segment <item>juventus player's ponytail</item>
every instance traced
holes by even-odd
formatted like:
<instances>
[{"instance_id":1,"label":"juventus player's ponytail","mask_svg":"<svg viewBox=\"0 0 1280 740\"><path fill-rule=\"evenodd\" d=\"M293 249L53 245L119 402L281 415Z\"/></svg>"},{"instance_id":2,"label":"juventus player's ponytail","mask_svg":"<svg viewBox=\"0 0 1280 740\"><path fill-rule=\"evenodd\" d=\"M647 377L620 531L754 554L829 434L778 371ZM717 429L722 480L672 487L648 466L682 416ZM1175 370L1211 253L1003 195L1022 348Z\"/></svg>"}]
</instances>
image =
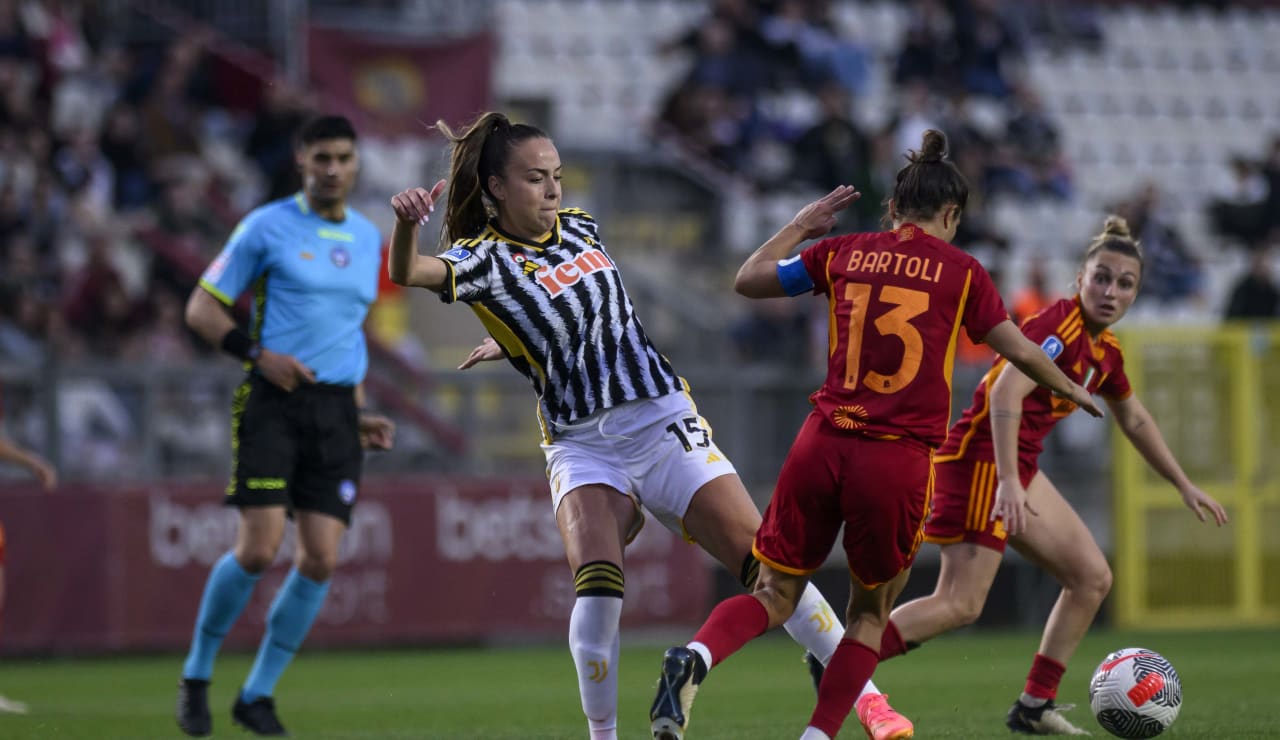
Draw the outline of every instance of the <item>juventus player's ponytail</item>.
<instances>
[{"instance_id":1,"label":"juventus player's ponytail","mask_svg":"<svg viewBox=\"0 0 1280 740\"><path fill-rule=\"evenodd\" d=\"M455 133L444 121L437 121L436 126L453 144L449 181L450 187L443 229L443 249L447 250L454 241L474 237L483 231L491 215L493 200L489 187L489 177L503 177L512 147L529 139L550 137L539 128L525 124L514 124L502 113L486 112L459 133Z\"/></svg>"}]
</instances>

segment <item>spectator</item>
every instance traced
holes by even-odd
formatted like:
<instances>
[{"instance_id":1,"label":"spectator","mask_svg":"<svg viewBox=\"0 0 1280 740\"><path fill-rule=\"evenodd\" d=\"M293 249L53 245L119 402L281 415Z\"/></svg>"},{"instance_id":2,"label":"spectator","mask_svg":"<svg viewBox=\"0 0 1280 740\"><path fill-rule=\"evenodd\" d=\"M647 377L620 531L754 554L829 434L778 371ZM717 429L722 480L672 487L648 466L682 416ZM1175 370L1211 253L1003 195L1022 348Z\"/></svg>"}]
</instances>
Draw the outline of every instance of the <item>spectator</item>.
<instances>
[{"instance_id":1,"label":"spectator","mask_svg":"<svg viewBox=\"0 0 1280 740\"><path fill-rule=\"evenodd\" d=\"M1006 67L1021 56L1021 46L1008 24L1000 17L995 0L952 0L950 4L956 27L956 35L962 78L966 89L972 93L1000 99L1006 98L1013 91L1006 75Z\"/></svg>"},{"instance_id":2,"label":"spectator","mask_svg":"<svg viewBox=\"0 0 1280 740\"><path fill-rule=\"evenodd\" d=\"M109 213L113 205L115 174L114 169L99 147L96 132L86 126L71 133L67 142L54 153L53 164L63 186L68 192L84 196L89 206L99 213Z\"/></svg>"},{"instance_id":3,"label":"spectator","mask_svg":"<svg viewBox=\"0 0 1280 740\"><path fill-rule=\"evenodd\" d=\"M893 78L896 85L903 86L918 82L929 83L946 79L958 53L951 35L953 25L949 16L944 9L933 0L926 0L915 4L902 47L899 51L894 66Z\"/></svg>"},{"instance_id":4,"label":"spectator","mask_svg":"<svg viewBox=\"0 0 1280 740\"><path fill-rule=\"evenodd\" d=\"M1027 272L1027 283L1015 293L1012 299L1009 303L1013 321L1020 324L1024 320L1038 313L1046 307L1058 300L1060 296L1048 290L1045 272L1045 261L1043 257L1037 256L1032 258Z\"/></svg>"},{"instance_id":5,"label":"spectator","mask_svg":"<svg viewBox=\"0 0 1280 740\"><path fill-rule=\"evenodd\" d=\"M929 86L920 80L906 86L896 101L897 108L888 126L894 136L893 151L900 153L911 150L918 145L926 130L938 128L940 117L936 102L930 92ZM899 167L902 162L895 162Z\"/></svg>"},{"instance_id":6,"label":"spectator","mask_svg":"<svg viewBox=\"0 0 1280 740\"><path fill-rule=\"evenodd\" d=\"M82 275L67 304L66 313L69 325L87 339L87 350L98 357L116 358L121 355L124 345L137 325L138 312L118 270L112 263L110 255L111 245L105 234L90 235L88 260L81 271Z\"/></svg>"},{"instance_id":7,"label":"spectator","mask_svg":"<svg viewBox=\"0 0 1280 740\"><path fill-rule=\"evenodd\" d=\"M0 292L0 364L30 367L39 367L44 364L47 354L46 338L48 332L49 308L28 288L21 286L10 286Z\"/></svg>"},{"instance_id":8,"label":"spectator","mask_svg":"<svg viewBox=\"0 0 1280 740\"><path fill-rule=\"evenodd\" d=\"M137 110L130 104L118 103L107 112L99 144L102 154L111 164L114 174L114 207L118 210L131 210L144 206L153 195L153 185L148 175L149 156L141 135L141 128Z\"/></svg>"},{"instance_id":9,"label":"spectator","mask_svg":"<svg viewBox=\"0 0 1280 740\"><path fill-rule=\"evenodd\" d=\"M266 88L245 145L245 153L256 163L268 182L267 201L276 200L297 191L300 186L294 155L293 133L309 115L314 107L304 94L284 80L277 80Z\"/></svg>"},{"instance_id":10,"label":"spectator","mask_svg":"<svg viewBox=\"0 0 1280 740\"><path fill-rule=\"evenodd\" d=\"M736 358L742 362L775 364L790 368L810 367L808 317L804 309L798 310L792 301L776 300L754 302L748 309L747 313L731 327L730 334Z\"/></svg>"},{"instance_id":11,"label":"spectator","mask_svg":"<svg viewBox=\"0 0 1280 740\"><path fill-rule=\"evenodd\" d=\"M813 85L833 80L851 93L860 94L866 90L870 62L867 50L850 40L842 38L835 32L833 24L825 14L826 4L802 0L782 0L764 21L761 28L762 37L774 48L793 47L801 67L802 81Z\"/></svg>"},{"instance_id":12,"label":"spectator","mask_svg":"<svg viewBox=\"0 0 1280 740\"><path fill-rule=\"evenodd\" d=\"M1148 183L1127 203L1123 204L1116 210L1129 221L1132 232L1141 244L1145 254L1146 262L1143 278L1143 292L1151 298L1164 304L1199 297L1203 279L1201 265L1181 235L1160 211L1160 192L1156 183Z\"/></svg>"},{"instance_id":13,"label":"spectator","mask_svg":"<svg viewBox=\"0 0 1280 740\"><path fill-rule=\"evenodd\" d=\"M987 190L992 193L1006 192L1025 198L1044 196L1068 200L1072 194L1070 177L1063 161L1058 126L1045 111L1037 94L1030 87L1019 87L1001 142L996 145L984 179Z\"/></svg>"},{"instance_id":14,"label":"spectator","mask_svg":"<svg viewBox=\"0 0 1280 740\"><path fill-rule=\"evenodd\" d=\"M1270 198L1270 185L1260 166L1242 155L1232 156L1227 169L1216 185L1209 207L1209 216L1215 230L1220 234L1240 240L1250 250L1267 235L1273 215L1267 211Z\"/></svg>"},{"instance_id":15,"label":"spectator","mask_svg":"<svg viewBox=\"0 0 1280 740\"><path fill-rule=\"evenodd\" d=\"M1236 282L1231 291L1224 318L1229 319L1280 319L1280 291L1270 268L1270 248L1256 250L1251 253L1249 270Z\"/></svg>"},{"instance_id":16,"label":"spectator","mask_svg":"<svg viewBox=\"0 0 1280 740\"><path fill-rule=\"evenodd\" d=\"M1268 195L1266 200L1267 225L1268 231L1280 225L1280 136L1275 136L1271 141L1266 156L1261 165L1261 172L1267 182Z\"/></svg>"},{"instance_id":17,"label":"spectator","mask_svg":"<svg viewBox=\"0 0 1280 740\"><path fill-rule=\"evenodd\" d=\"M870 179L870 145L867 137L851 117L851 101L847 90L838 83L830 82L820 87L819 96L823 116L814 126L802 134L793 146L795 158L793 178L827 192L842 184L856 183L860 186Z\"/></svg>"},{"instance_id":18,"label":"spectator","mask_svg":"<svg viewBox=\"0 0 1280 740\"><path fill-rule=\"evenodd\" d=\"M19 20L16 0L0 0L0 58L20 59L31 57L31 42Z\"/></svg>"}]
</instances>

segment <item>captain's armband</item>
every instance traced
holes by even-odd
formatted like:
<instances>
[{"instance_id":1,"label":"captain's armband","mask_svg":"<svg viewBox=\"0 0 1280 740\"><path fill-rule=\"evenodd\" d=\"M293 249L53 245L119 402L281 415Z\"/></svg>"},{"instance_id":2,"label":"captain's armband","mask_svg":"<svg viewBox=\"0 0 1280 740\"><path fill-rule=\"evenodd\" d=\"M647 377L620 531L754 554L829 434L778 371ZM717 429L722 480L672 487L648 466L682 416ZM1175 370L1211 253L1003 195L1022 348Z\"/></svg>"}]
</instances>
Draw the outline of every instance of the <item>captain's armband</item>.
<instances>
[{"instance_id":1,"label":"captain's armband","mask_svg":"<svg viewBox=\"0 0 1280 740\"><path fill-rule=\"evenodd\" d=\"M781 285L786 294L790 296L796 296L814 290L814 283L805 266L799 254L788 259L780 260L777 264L777 274Z\"/></svg>"}]
</instances>

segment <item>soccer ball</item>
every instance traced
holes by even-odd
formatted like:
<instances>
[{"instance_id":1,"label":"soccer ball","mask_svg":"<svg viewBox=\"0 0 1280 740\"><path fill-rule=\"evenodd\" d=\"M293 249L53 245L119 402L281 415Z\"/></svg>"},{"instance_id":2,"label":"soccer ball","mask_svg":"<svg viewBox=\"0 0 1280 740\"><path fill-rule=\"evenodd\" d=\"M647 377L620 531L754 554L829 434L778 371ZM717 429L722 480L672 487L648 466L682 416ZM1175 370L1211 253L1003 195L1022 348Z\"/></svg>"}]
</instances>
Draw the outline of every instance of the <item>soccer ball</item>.
<instances>
[{"instance_id":1,"label":"soccer ball","mask_svg":"<svg viewBox=\"0 0 1280 740\"><path fill-rule=\"evenodd\" d=\"M1096 669L1089 686L1090 706L1099 724L1113 735L1123 738L1150 738L1160 734L1171 725L1178 715L1182 700L1182 689L1178 675L1170 663L1156 652L1140 648L1125 648L1108 655Z\"/></svg>"}]
</instances>

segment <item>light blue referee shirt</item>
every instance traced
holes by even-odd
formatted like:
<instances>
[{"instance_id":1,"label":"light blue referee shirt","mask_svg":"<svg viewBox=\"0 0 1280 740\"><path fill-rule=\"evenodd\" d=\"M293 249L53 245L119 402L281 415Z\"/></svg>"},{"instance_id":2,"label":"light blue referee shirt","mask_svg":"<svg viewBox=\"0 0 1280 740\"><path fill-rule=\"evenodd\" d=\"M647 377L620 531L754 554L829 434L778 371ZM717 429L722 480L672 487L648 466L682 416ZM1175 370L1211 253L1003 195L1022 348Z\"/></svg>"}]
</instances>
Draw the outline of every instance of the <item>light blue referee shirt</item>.
<instances>
[{"instance_id":1,"label":"light blue referee shirt","mask_svg":"<svg viewBox=\"0 0 1280 740\"><path fill-rule=\"evenodd\" d=\"M252 284L254 297L251 334L268 350L294 356L315 373L318 382L339 385L356 385L364 379L368 364L366 341L362 327L370 304L375 300L381 263L381 237L375 225L348 206L342 223L327 220L314 213L301 193L256 208L241 221L218 256L201 276L200 285L229 307Z\"/></svg>"}]
</instances>

